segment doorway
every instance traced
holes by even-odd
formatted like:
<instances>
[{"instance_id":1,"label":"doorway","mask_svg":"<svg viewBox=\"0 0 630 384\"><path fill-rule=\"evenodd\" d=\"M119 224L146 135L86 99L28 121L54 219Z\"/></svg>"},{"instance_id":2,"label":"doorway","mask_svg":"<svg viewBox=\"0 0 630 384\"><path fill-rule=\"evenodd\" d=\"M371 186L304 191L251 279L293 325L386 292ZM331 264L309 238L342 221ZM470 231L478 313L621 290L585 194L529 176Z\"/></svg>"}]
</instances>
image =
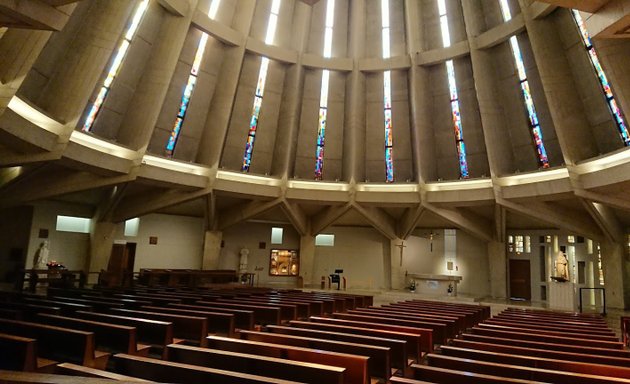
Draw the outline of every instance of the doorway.
<instances>
[{"instance_id":1,"label":"doorway","mask_svg":"<svg viewBox=\"0 0 630 384\"><path fill-rule=\"evenodd\" d=\"M526 300L531 300L531 279L530 260L509 260L509 274L510 296L511 299Z\"/></svg>"}]
</instances>

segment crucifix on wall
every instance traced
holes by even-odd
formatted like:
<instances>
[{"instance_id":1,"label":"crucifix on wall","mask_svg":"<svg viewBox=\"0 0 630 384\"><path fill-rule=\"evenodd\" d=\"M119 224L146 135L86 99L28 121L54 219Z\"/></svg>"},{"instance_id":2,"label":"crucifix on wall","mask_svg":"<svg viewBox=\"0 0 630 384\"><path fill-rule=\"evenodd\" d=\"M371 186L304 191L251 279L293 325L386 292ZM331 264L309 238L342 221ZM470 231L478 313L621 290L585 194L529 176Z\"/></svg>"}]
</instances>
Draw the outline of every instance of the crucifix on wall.
<instances>
[{"instance_id":1,"label":"crucifix on wall","mask_svg":"<svg viewBox=\"0 0 630 384\"><path fill-rule=\"evenodd\" d=\"M403 260L403 252L405 247L407 247L408 246L404 245L404 241L401 241L401 243L395 246L400 248L400 266L402 266Z\"/></svg>"}]
</instances>

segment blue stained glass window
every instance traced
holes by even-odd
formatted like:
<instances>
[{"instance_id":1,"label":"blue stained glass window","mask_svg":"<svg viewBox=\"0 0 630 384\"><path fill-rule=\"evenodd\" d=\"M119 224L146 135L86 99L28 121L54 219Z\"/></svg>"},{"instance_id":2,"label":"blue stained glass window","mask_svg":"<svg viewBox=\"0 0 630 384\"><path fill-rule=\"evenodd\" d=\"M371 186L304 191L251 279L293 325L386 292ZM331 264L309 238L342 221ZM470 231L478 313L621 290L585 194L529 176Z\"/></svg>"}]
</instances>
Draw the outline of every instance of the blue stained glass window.
<instances>
[{"instance_id":1,"label":"blue stained glass window","mask_svg":"<svg viewBox=\"0 0 630 384\"><path fill-rule=\"evenodd\" d=\"M616 101L610 84L600 62L594 46L593 47L589 32L588 31L578 10L571 10L575 22L579 30L584 44L589 54L589 58L598 78L606 99L610 111L618 128L618 131L625 146L630 146L630 135L621 110L619 108Z\"/></svg>"},{"instance_id":2,"label":"blue stained glass window","mask_svg":"<svg viewBox=\"0 0 630 384\"><path fill-rule=\"evenodd\" d=\"M141 0L129 25L122 41L114 57L102 86L96 98L89 111L85 122L82 128L82 132L90 132L104 102L109 92L109 90L123 62L131 42L148 7L149 0Z\"/></svg>"}]
</instances>

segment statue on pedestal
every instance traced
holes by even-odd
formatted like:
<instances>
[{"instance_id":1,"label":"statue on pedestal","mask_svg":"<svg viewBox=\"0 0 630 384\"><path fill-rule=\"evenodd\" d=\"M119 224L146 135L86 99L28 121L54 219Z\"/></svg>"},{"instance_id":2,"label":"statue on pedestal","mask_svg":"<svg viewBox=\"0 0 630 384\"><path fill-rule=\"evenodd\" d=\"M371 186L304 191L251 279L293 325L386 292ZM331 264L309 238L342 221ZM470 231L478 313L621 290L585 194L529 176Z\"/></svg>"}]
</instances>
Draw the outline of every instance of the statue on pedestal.
<instances>
[{"instance_id":1,"label":"statue on pedestal","mask_svg":"<svg viewBox=\"0 0 630 384\"><path fill-rule=\"evenodd\" d=\"M560 282L564 282L569 281L569 277L568 260L565 254L560 250L556 255L554 263L555 267L555 274L552 279Z\"/></svg>"},{"instance_id":2,"label":"statue on pedestal","mask_svg":"<svg viewBox=\"0 0 630 384\"><path fill-rule=\"evenodd\" d=\"M44 240L40 245L34 256L33 269L47 269L47 264L49 260L49 253L50 253L48 240Z\"/></svg>"},{"instance_id":3,"label":"statue on pedestal","mask_svg":"<svg viewBox=\"0 0 630 384\"><path fill-rule=\"evenodd\" d=\"M239 271L241 273L246 273L247 271L248 260L248 256L250 252L247 248L243 248L240 252Z\"/></svg>"}]
</instances>

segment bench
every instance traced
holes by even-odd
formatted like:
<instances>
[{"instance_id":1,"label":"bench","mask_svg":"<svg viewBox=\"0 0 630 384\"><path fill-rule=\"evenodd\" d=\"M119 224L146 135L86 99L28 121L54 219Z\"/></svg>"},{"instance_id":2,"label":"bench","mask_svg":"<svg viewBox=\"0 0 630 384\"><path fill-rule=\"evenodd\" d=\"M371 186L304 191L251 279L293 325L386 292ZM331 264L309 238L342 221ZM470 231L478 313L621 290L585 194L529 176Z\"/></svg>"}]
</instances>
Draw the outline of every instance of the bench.
<instances>
[{"instance_id":1,"label":"bench","mask_svg":"<svg viewBox=\"0 0 630 384\"><path fill-rule=\"evenodd\" d=\"M369 307L366 309L377 309L404 313L421 314L425 316L456 318L458 322L458 328L461 330L473 326L478 323L475 313L465 312L454 310L447 310L445 309L420 306L407 306L395 304L391 304L389 305L383 305L380 307Z\"/></svg>"},{"instance_id":2,"label":"bench","mask_svg":"<svg viewBox=\"0 0 630 384\"><path fill-rule=\"evenodd\" d=\"M242 329L254 329L254 312L250 310L235 309L229 308L216 307L208 306L190 305L184 304L169 304L169 306L162 309L171 308L206 312L206 311L222 313L226 313L234 315L235 328Z\"/></svg>"},{"instance_id":3,"label":"bench","mask_svg":"<svg viewBox=\"0 0 630 384\"><path fill-rule=\"evenodd\" d=\"M562 323L556 324L548 324L534 323L531 321L524 321L513 319L493 318L484 321L483 324L491 324L512 326L531 329L543 329L579 333L585 336L590 335L602 335L615 336L614 331L605 329L593 329L592 327L584 326L573 326Z\"/></svg>"},{"instance_id":4,"label":"bench","mask_svg":"<svg viewBox=\"0 0 630 384\"><path fill-rule=\"evenodd\" d=\"M499 319L511 321L513 320L520 321L537 322L546 324L550 325L552 324L562 326L562 325L575 326L587 327L592 329L605 330L609 330L607 324L603 324L599 323L594 324L590 322L581 321L578 319L547 318L542 318L538 316L534 315L530 315L507 313L501 313L496 316L492 319Z\"/></svg>"},{"instance_id":5,"label":"bench","mask_svg":"<svg viewBox=\"0 0 630 384\"><path fill-rule=\"evenodd\" d=\"M378 323L354 321L348 320L318 317L311 317L309 322L302 322L294 321L289 323L293 326L330 330L331 327L343 326L345 330L340 332L354 333L372 336L384 335L383 331L388 332L393 332L397 334L395 338L398 338L407 341L407 349L409 354L415 360L419 361L422 356L422 352L433 352L433 345L432 330L424 328L418 328Z\"/></svg>"},{"instance_id":6,"label":"bench","mask_svg":"<svg viewBox=\"0 0 630 384\"><path fill-rule=\"evenodd\" d=\"M116 303L102 300L81 298L67 297L59 296L55 296L52 298L56 301L87 305L98 311L99 310L106 310L110 308L123 308L124 304L120 303Z\"/></svg>"},{"instance_id":7,"label":"bench","mask_svg":"<svg viewBox=\"0 0 630 384\"><path fill-rule=\"evenodd\" d=\"M208 346L211 348L244 353L249 353L264 356L281 358L298 361L337 366L342 367L346 369L345 378L349 378L355 382L361 382L367 379L368 375L367 371L368 357L330 351L280 344L222 337L218 336L208 336Z\"/></svg>"},{"instance_id":8,"label":"bench","mask_svg":"<svg viewBox=\"0 0 630 384\"><path fill-rule=\"evenodd\" d=\"M512 325L488 323L484 322L477 325L478 328L483 329L501 330L510 332L533 333L537 335L547 335L556 337L585 339L615 342L619 342L619 339L614 335L602 335L584 334L580 332L571 332L562 328L554 330L536 328L522 327L518 325Z\"/></svg>"},{"instance_id":9,"label":"bench","mask_svg":"<svg viewBox=\"0 0 630 384\"><path fill-rule=\"evenodd\" d=\"M95 342L93 333L36 323L4 319L0 319L0 332L13 335L36 339L38 346L37 352L39 356L48 359L60 361L68 361L95 368L104 368L107 364L110 354L95 350Z\"/></svg>"},{"instance_id":10,"label":"bench","mask_svg":"<svg viewBox=\"0 0 630 384\"><path fill-rule=\"evenodd\" d=\"M153 304L150 301L118 298L110 297L105 297L90 295L82 295L81 299L82 298L93 300L97 300L110 303L117 304L122 304L126 308L134 309L144 305L149 305Z\"/></svg>"},{"instance_id":11,"label":"bench","mask_svg":"<svg viewBox=\"0 0 630 384\"><path fill-rule=\"evenodd\" d=\"M62 316L46 314L40 314L38 320L44 323L61 327L81 330L94 333L96 347L109 352L122 353L147 356L149 350L149 345L137 344L136 327L114 324L107 322L102 322Z\"/></svg>"},{"instance_id":12,"label":"bench","mask_svg":"<svg viewBox=\"0 0 630 384\"><path fill-rule=\"evenodd\" d=\"M198 366L129 355L121 354L114 355L114 360L117 373L154 381L186 384L193 383L234 384L262 384L266 383L289 384L293 384L297 382L248 374Z\"/></svg>"},{"instance_id":13,"label":"bench","mask_svg":"<svg viewBox=\"0 0 630 384\"><path fill-rule=\"evenodd\" d=\"M460 320L453 317L446 318L436 315L414 314L397 312L384 309L380 310L376 309L360 308L355 310L349 310L347 313L340 316L342 318L349 315L357 315L364 316L379 317L385 320L390 319L394 319L412 321L419 321L434 322L444 324L444 338L455 338L460 331L465 329L463 320L460 327ZM446 340L442 342L445 344Z\"/></svg>"},{"instance_id":14,"label":"bench","mask_svg":"<svg viewBox=\"0 0 630 384\"><path fill-rule=\"evenodd\" d=\"M387 378L391 375L391 368L386 374L382 368L379 368L376 364L385 360L388 367L389 365L389 348L343 341L319 338L276 333L249 331L241 331L239 334L241 339L302 347L336 352L364 356L369 358L375 362L371 366L368 362L368 371L371 371L370 375Z\"/></svg>"},{"instance_id":15,"label":"bench","mask_svg":"<svg viewBox=\"0 0 630 384\"><path fill-rule=\"evenodd\" d=\"M474 334L501 338L516 339L522 341L537 341L549 343L568 344L579 346L623 350L623 343L618 341L606 341L572 337L558 336L530 332L521 332L498 329L493 329L486 327L475 326L470 330Z\"/></svg>"},{"instance_id":16,"label":"bench","mask_svg":"<svg viewBox=\"0 0 630 384\"><path fill-rule=\"evenodd\" d=\"M110 313L118 315L169 322L173 324L173 338L183 339L193 344L205 346L205 339L208 335L208 322L206 317L196 316L189 316L167 313L159 311L120 309L112 309Z\"/></svg>"},{"instance_id":17,"label":"bench","mask_svg":"<svg viewBox=\"0 0 630 384\"><path fill-rule=\"evenodd\" d=\"M67 302L55 300L41 299L37 299L30 297L24 297L23 299L25 303L35 304L36 305L47 306L51 307L60 308L62 315L67 314L71 314L77 311L92 311L92 307L88 305Z\"/></svg>"},{"instance_id":18,"label":"bench","mask_svg":"<svg viewBox=\"0 0 630 384\"><path fill-rule=\"evenodd\" d=\"M35 339L0 333L0 369L4 370L25 371L32 372L36 371L38 367L37 360L37 342Z\"/></svg>"},{"instance_id":19,"label":"bench","mask_svg":"<svg viewBox=\"0 0 630 384\"><path fill-rule=\"evenodd\" d=\"M470 372L414 364L410 367L413 369L413 378L419 380L426 380L426 382L446 384L527 384L544 384L543 382L528 380L508 378L494 375L482 374Z\"/></svg>"},{"instance_id":20,"label":"bench","mask_svg":"<svg viewBox=\"0 0 630 384\"><path fill-rule=\"evenodd\" d=\"M491 362L500 363L552 370L604 376L609 376L630 379L630 368L623 366L612 366L608 365L578 362L566 359L562 360L556 359L544 358L528 355L523 355L500 353L449 346L442 346L441 351L442 355Z\"/></svg>"},{"instance_id":21,"label":"bench","mask_svg":"<svg viewBox=\"0 0 630 384\"><path fill-rule=\"evenodd\" d=\"M297 306L293 305L277 303L272 303L268 301L264 301L245 299L224 299L222 298L217 300L217 303L227 303L249 305L253 305L265 307L278 308L280 309L280 319L289 321L297 319Z\"/></svg>"},{"instance_id":22,"label":"bench","mask_svg":"<svg viewBox=\"0 0 630 384\"><path fill-rule=\"evenodd\" d=\"M429 366L443 368L454 369L469 372L495 375L509 378L529 380L561 384L573 384L577 383L586 384L629 383L624 379L559 371L535 368L499 363L487 362L449 356L445 356L433 354L427 355Z\"/></svg>"},{"instance_id":23,"label":"bench","mask_svg":"<svg viewBox=\"0 0 630 384\"><path fill-rule=\"evenodd\" d=\"M245 373L314 384L327 383L335 383L340 384L344 383L344 375L345 369L340 367L318 364L301 362L278 358L261 356L251 354L179 345L168 345L168 351L169 361Z\"/></svg>"},{"instance_id":24,"label":"bench","mask_svg":"<svg viewBox=\"0 0 630 384\"><path fill-rule=\"evenodd\" d=\"M61 374L68 375L86 377L99 378L118 381L131 382L137 382L152 383L152 381L145 380L138 378L123 375L103 370L96 369L70 363L57 364L57 372Z\"/></svg>"},{"instance_id":25,"label":"bench","mask_svg":"<svg viewBox=\"0 0 630 384\"><path fill-rule=\"evenodd\" d=\"M4 384L5 383L17 384L26 383L57 384L111 384L115 382L109 379L82 377L44 373L21 372L11 371L0 371L0 382Z\"/></svg>"},{"instance_id":26,"label":"bench","mask_svg":"<svg viewBox=\"0 0 630 384\"><path fill-rule=\"evenodd\" d=\"M91 312L82 312L80 311L75 314L76 317L91 320L131 326L136 328L137 338L140 343L148 344L162 353L163 357L166 350L166 345L173 343L173 324L170 322L160 321L135 317Z\"/></svg>"},{"instance_id":27,"label":"bench","mask_svg":"<svg viewBox=\"0 0 630 384\"><path fill-rule=\"evenodd\" d=\"M396 360L395 368L400 369L404 372L407 364L406 346L406 342L402 340L380 338L343 333L292 327L270 325L266 328L268 332L289 335L328 340L383 347L385 349L374 349L370 350L373 354L369 356L368 369L370 377L378 377L387 380L392 374L391 366L394 366L393 361Z\"/></svg>"},{"instance_id":28,"label":"bench","mask_svg":"<svg viewBox=\"0 0 630 384\"><path fill-rule=\"evenodd\" d=\"M145 311L159 312L178 315L187 316L205 317L207 321L207 332L215 333L230 336L234 336L235 328L235 318L234 314L206 311L190 310L167 307L162 307L144 306L140 308Z\"/></svg>"},{"instance_id":29,"label":"bench","mask_svg":"<svg viewBox=\"0 0 630 384\"><path fill-rule=\"evenodd\" d=\"M254 312L254 322L262 325L271 324L281 325L280 307L261 306L257 305L240 304L218 301L215 302L199 301L195 305L202 306L219 307L244 310L250 310Z\"/></svg>"}]
</instances>

